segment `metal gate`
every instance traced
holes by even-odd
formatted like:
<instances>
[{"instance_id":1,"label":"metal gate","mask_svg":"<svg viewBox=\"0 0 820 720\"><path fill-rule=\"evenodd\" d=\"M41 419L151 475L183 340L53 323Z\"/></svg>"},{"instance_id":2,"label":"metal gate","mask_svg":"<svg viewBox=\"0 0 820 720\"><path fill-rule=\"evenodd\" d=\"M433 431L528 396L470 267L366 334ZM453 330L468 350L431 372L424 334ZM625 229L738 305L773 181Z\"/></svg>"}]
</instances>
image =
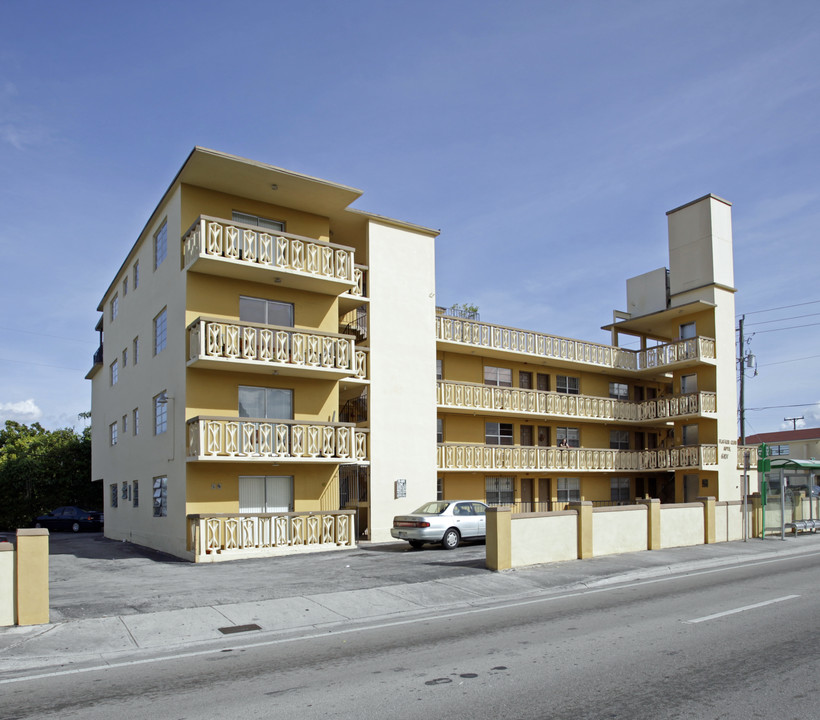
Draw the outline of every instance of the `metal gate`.
<instances>
[{"instance_id":1,"label":"metal gate","mask_svg":"<svg viewBox=\"0 0 820 720\"><path fill-rule=\"evenodd\" d=\"M355 537L360 538L368 536L369 486L369 465L347 464L339 466L339 509L350 509L355 510L354 523Z\"/></svg>"}]
</instances>

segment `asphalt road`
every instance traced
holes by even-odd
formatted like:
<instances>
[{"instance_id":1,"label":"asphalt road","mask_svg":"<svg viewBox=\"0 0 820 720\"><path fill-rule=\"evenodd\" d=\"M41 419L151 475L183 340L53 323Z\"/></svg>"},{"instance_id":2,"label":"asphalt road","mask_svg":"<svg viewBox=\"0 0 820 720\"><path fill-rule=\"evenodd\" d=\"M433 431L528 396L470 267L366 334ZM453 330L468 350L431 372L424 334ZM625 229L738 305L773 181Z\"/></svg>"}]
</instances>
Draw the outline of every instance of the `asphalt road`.
<instances>
[{"instance_id":1,"label":"asphalt road","mask_svg":"<svg viewBox=\"0 0 820 720\"><path fill-rule=\"evenodd\" d=\"M262 640L240 639L229 647L182 652L173 657L144 657L132 663L70 675L56 674L3 686L1 718L175 718L447 718L605 718L622 720L792 718L820 717L818 639L820 608L816 586L820 555L814 554L583 591L509 601L490 607L464 609L425 618L400 618L375 625L342 627L306 636Z\"/></svg>"}]
</instances>

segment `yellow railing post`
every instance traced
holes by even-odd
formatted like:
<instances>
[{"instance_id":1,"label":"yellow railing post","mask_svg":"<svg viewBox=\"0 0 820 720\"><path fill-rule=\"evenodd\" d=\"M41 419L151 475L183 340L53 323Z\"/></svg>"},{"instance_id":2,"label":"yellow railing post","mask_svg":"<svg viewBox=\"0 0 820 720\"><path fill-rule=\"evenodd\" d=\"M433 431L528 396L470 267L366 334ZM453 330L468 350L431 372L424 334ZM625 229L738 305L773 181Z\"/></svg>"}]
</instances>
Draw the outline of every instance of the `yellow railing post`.
<instances>
[{"instance_id":1,"label":"yellow railing post","mask_svg":"<svg viewBox=\"0 0 820 720\"><path fill-rule=\"evenodd\" d=\"M578 559L585 559L593 557L593 503L590 501L569 502L568 509L577 511L577 535Z\"/></svg>"},{"instance_id":2,"label":"yellow railing post","mask_svg":"<svg viewBox=\"0 0 820 720\"><path fill-rule=\"evenodd\" d=\"M704 509L704 544L712 544L716 542L716 520L715 505L716 499L713 497L698 497L697 501L703 503Z\"/></svg>"},{"instance_id":3,"label":"yellow railing post","mask_svg":"<svg viewBox=\"0 0 820 720\"><path fill-rule=\"evenodd\" d=\"M661 550L660 500L656 498L648 498L638 501L647 507L647 550Z\"/></svg>"}]
</instances>

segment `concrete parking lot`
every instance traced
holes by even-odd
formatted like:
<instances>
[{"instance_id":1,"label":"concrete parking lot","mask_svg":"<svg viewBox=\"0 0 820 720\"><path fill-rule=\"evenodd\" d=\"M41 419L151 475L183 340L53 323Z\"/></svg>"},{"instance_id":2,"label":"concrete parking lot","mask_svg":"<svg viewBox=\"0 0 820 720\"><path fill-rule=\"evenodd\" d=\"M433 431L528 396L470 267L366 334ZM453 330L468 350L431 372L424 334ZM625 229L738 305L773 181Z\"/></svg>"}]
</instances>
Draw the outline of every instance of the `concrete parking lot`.
<instances>
[{"instance_id":1,"label":"concrete parking lot","mask_svg":"<svg viewBox=\"0 0 820 720\"><path fill-rule=\"evenodd\" d=\"M350 550L198 565L125 542L110 541L100 533L51 533L50 538L50 582L52 621L144 613L300 596L322 591L362 590L377 587L475 575L492 574L484 568L485 547L482 542L463 545L451 552L430 544L421 550L412 550L407 543L363 544Z\"/></svg>"}]
</instances>

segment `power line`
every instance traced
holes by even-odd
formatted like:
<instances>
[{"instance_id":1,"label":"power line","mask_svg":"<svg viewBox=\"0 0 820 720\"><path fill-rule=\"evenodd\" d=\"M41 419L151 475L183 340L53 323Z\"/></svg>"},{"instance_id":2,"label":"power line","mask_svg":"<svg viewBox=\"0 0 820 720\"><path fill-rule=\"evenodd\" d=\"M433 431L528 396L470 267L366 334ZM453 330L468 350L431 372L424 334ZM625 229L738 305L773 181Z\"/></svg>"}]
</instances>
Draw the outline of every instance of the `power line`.
<instances>
[{"instance_id":1,"label":"power line","mask_svg":"<svg viewBox=\"0 0 820 720\"><path fill-rule=\"evenodd\" d=\"M820 358L820 355L813 355L800 358L795 358L776 362L763 364L758 365L758 367L763 367L782 364L804 360L812 359L816 358Z\"/></svg>"},{"instance_id":2,"label":"power line","mask_svg":"<svg viewBox=\"0 0 820 720\"><path fill-rule=\"evenodd\" d=\"M817 317L820 313L812 313L810 314L802 315L783 318L766 321L760 321L753 323L748 323L746 327L758 325L763 324L768 324L803 318L812 317Z\"/></svg>"},{"instance_id":3,"label":"power line","mask_svg":"<svg viewBox=\"0 0 820 720\"><path fill-rule=\"evenodd\" d=\"M752 331L753 335L772 332L805 328L807 327L820 326L820 323L810 323L796 326L792 326L781 328L777 328L765 330Z\"/></svg>"},{"instance_id":4,"label":"power line","mask_svg":"<svg viewBox=\"0 0 820 720\"><path fill-rule=\"evenodd\" d=\"M36 331L31 331L13 328L4 327L0 326L0 330L11 332L27 334L73 342L79 342L88 345L94 344L92 340L91 344L86 337L86 339L74 338L70 338L48 334Z\"/></svg>"},{"instance_id":5,"label":"power line","mask_svg":"<svg viewBox=\"0 0 820 720\"><path fill-rule=\"evenodd\" d=\"M750 311L742 314L745 315L762 313L791 308L814 304L820 304L820 300L815 300L791 305L754 311ZM740 314L736 316L740 318Z\"/></svg>"},{"instance_id":6,"label":"power line","mask_svg":"<svg viewBox=\"0 0 820 720\"><path fill-rule=\"evenodd\" d=\"M759 411L773 409L789 408L804 407L812 407L818 404L816 401L812 403L785 405L770 406L755 408L746 408L747 411Z\"/></svg>"},{"instance_id":7,"label":"power line","mask_svg":"<svg viewBox=\"0 0 820 720\"><path fill-rule=\"evenodd\" d=\"M83 372L83 370L79 368L75 368L63 366L41 363L32 362L27 360L14 360L10 359L0 358L0 362L4 362L22 364L30 365L34 366L47 367L59 369L69 370L79 372Z\"/></svg>"}]
</instances>

